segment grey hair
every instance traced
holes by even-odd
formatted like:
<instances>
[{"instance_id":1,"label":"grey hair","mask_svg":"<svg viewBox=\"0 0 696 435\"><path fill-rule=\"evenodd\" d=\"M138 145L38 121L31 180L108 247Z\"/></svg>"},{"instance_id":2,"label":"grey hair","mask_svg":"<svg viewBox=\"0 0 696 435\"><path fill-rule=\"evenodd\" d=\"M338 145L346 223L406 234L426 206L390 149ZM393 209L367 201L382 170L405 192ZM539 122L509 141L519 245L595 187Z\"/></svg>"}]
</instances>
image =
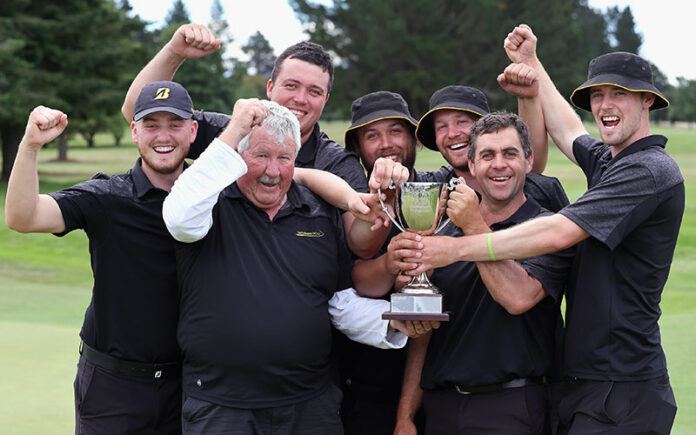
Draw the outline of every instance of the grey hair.
<instances>
[{"instance_id":1,"label":"grey hair","mask_svg":"<svg viewBox=\"0 0 696 435\"><path fill-rule=\"evenodd\" d=\"M267 114L260 127L266 128L276 139L278 144L282 144L287 138L291 138L295 144L295 157L299 151L301 146L300 135L300 127L297 118L289 109L274 102L266 100L261 100L261 103L265 105L267 109ZM239 143L237 149L238 153L243 153L249 146L250 137L254 130L253 130L243 138Z\"/></svg>"}]
</instances>

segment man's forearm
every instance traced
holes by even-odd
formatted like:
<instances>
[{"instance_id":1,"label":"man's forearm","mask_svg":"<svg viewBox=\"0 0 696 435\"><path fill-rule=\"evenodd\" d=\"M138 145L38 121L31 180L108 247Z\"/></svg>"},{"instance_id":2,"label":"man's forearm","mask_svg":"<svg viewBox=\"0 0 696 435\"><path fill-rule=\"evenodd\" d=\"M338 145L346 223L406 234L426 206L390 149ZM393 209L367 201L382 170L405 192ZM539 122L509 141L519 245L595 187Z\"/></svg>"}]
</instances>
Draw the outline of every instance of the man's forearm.
<instances>
[{"instance_id":1,"label":"man's forearm","mask_svg":"<svg viewBox=\"0 0 696 435\"><path fill-rule=\"evenodd\" d=\"M474 235L455 239L455 245L456 257L458 261L488 261L494 258L498 260L522 259L558 251L570 247L586 238L590 235L572 221L560 214L540 217L510 228L492 233ZM488 238L490 234L490 244Z\"/></svg>"},{"instance_id":2,"label":"man's forearm","mask_svg":"<svg viewBox=\"0 0 696 435\"><path fill-rule=\"evenodd\" d=\"M357 194L346 181L336 175L329 172L316 169L304 168L295 168L293 179L298 183L303 185L330 204L335 207L345 211L349 211L349 199Z\"/></svg>"},{"instance_id":3,"label":"man's forearm","mask_svg":"<svg viewBox=\"0 0 696 435\"><path fill-rule=\"evenodd\" d=\"M535 69L538 75L539 83L539 100L541 104L545 126L549 134L554 142L563 153L573 162L577 163L572 151L572 144L575 138L587 133L580 118L575 111L557 89L550 77L538 59L531 66Z\"/></svg>"},{"instance_id":4,"label":"man's forearm","mask_svg":"<svg viewBox=\"0 0 696 435\"><path fill-rule=\"evenodd\" d=\"M185 58L178 55L172 52L167 44L163 47L147 65L140 71L131 84L128 90L121 110L124 117L129 124L133 120L135 103L137 98L144 86L153 81L168 80L172 80L177 70L183 63Z\"/></svg>"},{"instance_id":5,"label":"man's forearm","mask_svg":"<svg viewBox=\"0 0 696 435\"><path fill-rule=\"evenodd\" d=\"M368 259L373 257L384 243L390 232L390 227L381 226L375 231L370 230L373 224L364 220L355 218L351 213L343 213L344 222L350 219L350 223L346 227L346 233L347 243L352 252L362 259Z\"/></svg>"},{"instance_id":6,"label":"man's forearm","mask_svg":"<svg viewBox=\"0 0 696 435\"><path fill-rule=\"evenodd\" d=\"M62 232L66 227L61 213L55 200L49 196L39 194L38 165L38 150L29 148L24 143L20 143L12 171L8 183L5 207L5 215L6 225L11 229L21 232Z\"/></svg>"},{"instance_id":7,"label":"man's forearm","mask_svg":"<svg viewBox=\"0 0 696 435\"><path fill-rule=\"evenodd\" d=\"M355 288L360 295L370 297L381 297L387 294L393 287L396 277L388 271L386 266L387 254L385 253L376 258L368 260L357 260L353 267L352 275Z\"/></svg>"},{"instance_id":8,"label":"man's forearm","mask_svg":"<svg viewBox=\"0 0 696 435\"><path fill-rule=\"evenodd\" d=\"M405 423L411 423L422 402L423 391L420 386L421 376L427 349L432 332L419 338L410 340L408 350L408 355L404 373L401 395L397 412L397 428Z\"/></svg>"},{"instance_id":9,"label":"man's forearm","mask_svg":"<svg viewBox=\"0 0 696 435\"><path fill-rule=\"evenodd\" d=\"M542 106L538 96L533 97L522 97L518 98L518 110L520 117L524 120L528 127L532 149L534 154L534 158L532 171L541 174L544 170L546 166L548 158L548 137L543 115Z\"/></svg>"},{"instance_id":10,"label":"man's forearm","mask_svg":"<svg viewBox=\"0 0 696 435\"><path fill-rule=\"evenodd\" d=\"M520 264L513 260L504 260L493 262L476 262L477 266L483 282L494 300L511 314L516 315L524 313L530 309L546 296L546 292L538 281L527 273L525 269Z\"/></svg>"}]
</instances>

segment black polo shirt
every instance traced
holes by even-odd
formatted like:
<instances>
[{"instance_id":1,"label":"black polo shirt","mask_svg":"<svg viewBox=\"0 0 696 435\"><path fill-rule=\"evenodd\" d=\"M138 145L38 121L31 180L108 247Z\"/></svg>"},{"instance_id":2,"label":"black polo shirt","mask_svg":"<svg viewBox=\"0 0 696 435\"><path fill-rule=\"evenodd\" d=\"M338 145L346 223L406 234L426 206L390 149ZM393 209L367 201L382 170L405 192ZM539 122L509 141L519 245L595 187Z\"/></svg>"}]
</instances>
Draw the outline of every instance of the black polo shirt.
<instances>
[{"instance_id":1,"label":"black polo shirt","mask_svg":"<svg viewBox=\"0 0 696 435\"><path fill-rule=\"evenodd\" d=\"M328 302L335 292L350 287L350 255L345 243L338 211L316 197L305 188L292 182L286 201L272 221L265 212L257 208L242 195L235 183L223 190L212 212L213 224L205 238L192 244L177 243L177 262L182 292L179 340L184 354L183 389L189 396L221 405L239 408L260 408L282 406L307 400L321 393L330 381L331 324L328 311Z\"/></svg>"},{"instance_id":2,"label":"black polo shirt","mask_svg":"<svg viewBox=\"0 0 696 435\"><path fill-rule=\"evenodd\" d=\"M421 384L424 389L449 388L455 385L470 387L504 382L517 378L549 375L552 371L556 352L557 328L563 327L559 306L572 261L572 250L519 261L523 267L541 283L549 295L522 315L511 315L493 299L484 284L474 262L457 262L443 268L435 269L431 280L444 294L444 308L451 313L449 322L445 322L432 334L421 377ZM490 227L496 231L527 221L545 212L531 197L509 218ZM462 236L461 230L450 222L440 234L457 237Z\"/></svg>"},{"instance_id":3,"label":"black polo shirt","mask_svg":"<svg viewBox=\"0 0 696 435\"><path fill-rule=\"evenodd\" d=\"M366 175L357 155L347 150L329 138L325 133L321 131L317 122L314 127L312 134L302 145L295 161L295 166L302 168L313 168L328 171L342 178L355 190L359 192L369 192ZM209 112L195 111L193 119L197 121L199 126L196 138L192 144L188 157L194 159L222 132L229 122L230 116L224 114Z\"/></svg>"},{"instance_id":4,"label":"black polo shirt","mask_svg":"<svg viewBox=\"0 0 696 435\"><path fill-rule=\"evenodd\" d=\"M685 204L685 198L683 178L676 163L663 149L667 139L663 136L649 136L632 144L613 158L609 147L589 135L577 137L573 145L574 156L588 179L588 191L560 212L589 233L591 237L580 243L567 296L567 325L565 354L566 374L574 377L597 380L634 381L658 377L667 374L665 357L661 344L658 322L661 312L659 305L661 294L669 273Z\"/></svg>"},{"instance_id":5,"label":"black polo shirt","mask_svg":"<svg viewBox=\"0 0 696 435\"><path fill-rule=\"evenodd\" d=\"M175 263L174 239L169 235L162 218L162 205L167 192L153 186L140 168L142 160L138 159L134 167L125 174L109 176L100 173L90 180L51 194L59 205L66 227L61 236L75 229L83 229L88 237L94 281L91 302L87 309L80 336L89 346L118 358L148 363L175 361L181 359L176 340L176 328L179 304Z\"/></svg>"},{"instance_id":6,"label":"black polo shirt","mask_svg":"<svg viewBox=\"0 0 696 435\"><path fill-rule=\"evenodd\" d=\"M524 192L527 198L534 198L541 207L552 212L557 212L570 203L561 184L558 179L554 177L550 177L534 173L527 174L524 186ZM457 177L452 166L442 166L439 170L427 172L416 172L415 181L430 182L449 182L450 179Z\"/></svg>"},{"instance_id":7,"label":"black polo shirt","mask_svg":"<svg viewBox=\"0 0 696 435\"><path fill-rule=\"evenodd\" d=\"M334 335L336 351L335 359L339 373L339 381L342 387L356 396L356 400L368 400L372 402L387 402L398 403L400 396L407 354L407 347L399 349L382 349L366 345L351 340L342 334L338 333ZM401 232L396 226L392 225L388 237L375 258L379 257L387 252L388 245L392 238ZM422 174L430 174L432 173L415 172L413 181L435 181L436 175L431 176L427 179L421 179ZM443 173L450 174L450 168L444 166L436 173ZM386 294L381 299L389 300L391 294ZM413 172L413 168L408 168L409 172ZM444 179L444 174L439 177Z\"/></svg>"}]
</instances>

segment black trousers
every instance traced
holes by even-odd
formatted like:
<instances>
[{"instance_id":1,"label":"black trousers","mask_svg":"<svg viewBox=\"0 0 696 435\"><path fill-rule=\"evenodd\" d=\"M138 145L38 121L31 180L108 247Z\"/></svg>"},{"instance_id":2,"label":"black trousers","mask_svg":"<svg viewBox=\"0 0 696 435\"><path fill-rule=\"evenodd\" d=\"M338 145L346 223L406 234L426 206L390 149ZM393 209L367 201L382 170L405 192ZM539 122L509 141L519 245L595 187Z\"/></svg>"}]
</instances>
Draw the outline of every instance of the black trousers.
<instances>
[{"instance_id":1,"label":"black trousers","mask_svg":"<svg viewBox=\"0 0 696 435\"><path fill-rule=\"evenodd\" d=\"M159 378L132 377L116 374L95 365L80 355L76 379L74 384L76 419L75 434L80 435L139 434L172 435L181 433L181 377Z\"/></svg>"},{"instance_id":2,"label":"black trousers","mask_svg":"<svg viewBox=\"0 0 696 435\"><path fill-rule=\"evenodd\" d=\"M183 425L183 434L190 435L343 435L343 430L339 414L341 390L332 384L318 396L300 403L269 408L244 409L228 407L219 405L189 396L184 393L184 402L182 410Z\"/></svg>"},{"instance_id":3,"label":"black trousers","mask_svg":"<svg viewBox=\"0 0 696 435\"><path fill-rule=\"evenodd\" d=\"M424 390L423 403L425 414L425 434L439 435L488 434L510 435L517 434L549 434L548 413L549 395L547 385L539 384L484 393L460 394L454 389Z\"/></svg>"},{"instance_id":4,"label":"black trousers","mask_svg":"<svg viewBox=\"0 0 696 435\"><path fill-rule=\"evenodd\" d=\"M580 380L568 380L552 386L552 393L557 403L558 434L565 435L594 434L654 434L670 434L677 408L669 378L666 376L651 380L635 382L612 382Z\"/></svg>"}]
</instances>

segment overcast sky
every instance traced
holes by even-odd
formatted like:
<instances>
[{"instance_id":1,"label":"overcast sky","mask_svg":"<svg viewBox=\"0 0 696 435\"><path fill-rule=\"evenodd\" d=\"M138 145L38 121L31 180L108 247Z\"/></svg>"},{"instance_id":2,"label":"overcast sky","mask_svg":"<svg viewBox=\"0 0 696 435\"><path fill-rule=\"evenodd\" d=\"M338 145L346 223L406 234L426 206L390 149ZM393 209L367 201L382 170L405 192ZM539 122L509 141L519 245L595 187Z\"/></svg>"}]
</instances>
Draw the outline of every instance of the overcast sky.
<instances>
[{"instance_id":1,"label":"overcast sky","mask_svg":"<svg viewBox=\"0 0 696 435\"><path fill-rule=\"evenodd\" d=\"M696 79L696 56L693 49L692 34L687 30L693 26L693 12L696 8L692 0L600 0L588 0L591 6L604 10L608 6L618 5L622 8L630 3L636 24L637 31L643 35L643 43L640 54L655 63L674 83L677 76ZM289 45L307 38L286 0L262 0L240 1L222 0L235 41L229 49L235 56L244 57L239 48L257 30L261 32L275 49L277 54ZM131 0L134 11L145 20L161 23L171 6L173 0ZM212 0L184 0L187 6L193 22L208 23ZM330 3L330 0L321 0L320 3Z\"/></svg>"}]
</instances>

